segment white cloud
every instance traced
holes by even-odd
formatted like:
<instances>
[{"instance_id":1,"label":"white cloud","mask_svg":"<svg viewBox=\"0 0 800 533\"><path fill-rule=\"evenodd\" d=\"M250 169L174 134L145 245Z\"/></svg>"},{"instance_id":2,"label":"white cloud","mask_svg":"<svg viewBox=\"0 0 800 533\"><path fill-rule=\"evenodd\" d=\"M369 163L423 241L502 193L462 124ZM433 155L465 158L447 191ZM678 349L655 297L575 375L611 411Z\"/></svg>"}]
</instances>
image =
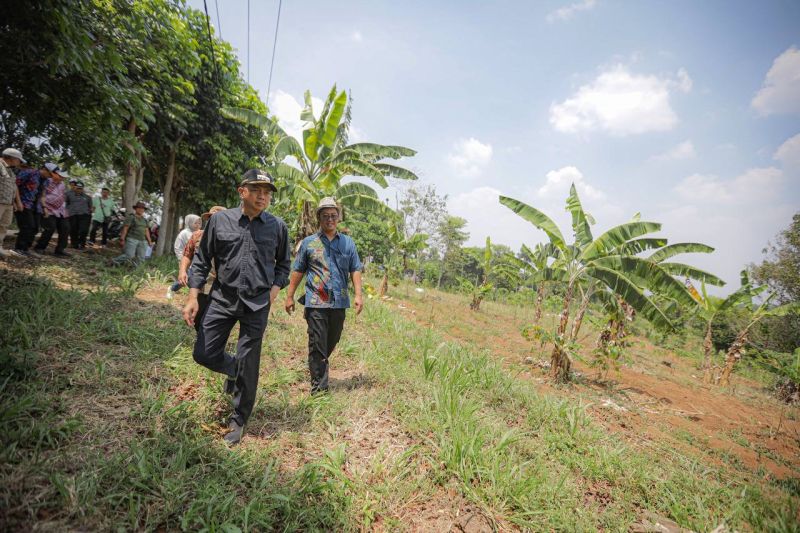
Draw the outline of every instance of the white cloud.
<instances>
[{"instance_id":1,"label":"white cloud","mask_svg":"<svg viewBox=\"0 0 800 533\"><path fill-rule=\"evenodd\" d=\"M290 94L281 90L277 90L270 93L268 103L269 111L278 118L279 125L289 134L302 142L302 132L304 123L300 118L300 114L304 106ZM324 103L321 99L312 96L312 106L316 115L318 115L322 108Z\"/></svg>"},{"instance_id":2,"label":"white cloud","mask_svg":"<svg viewBox=\"0 0 800 533\"><path fill-rule=\"evenodd\" d=\"M675 87L679 90L684 93L689 93L693 86L693 82L685 68L680 68L677 72L677 80L673 82Z\"/></svg>"},{"instance_id":3,"label":"white cloud","mask_svg":"<svg viewBox=\"0 0 800 533\"><path fill-rule=\"evenodd\" d=\"M748 263L760 261L761 251L769 238L790 222L794 210L789 205L772 202L768 206L752 205L745 209L732 210L698 204L685 204L653 213L652 219L663 223L663 231L670 243L685 242L701 242L716 248L712 254L692 254L678 260L715 274L727 282L726 286L720 289L710 286L706 287L710 293L717 295L729 294L739 288L739 273Z\"/></svg>"},{"instance_id":4,"label":"white cloud","mask_svg":"<svg viewBox=\"0 0 800 533\"><path fill-rule=\"evenodd\" d=\"M464 218L468 221L467 230L470 235L466 245L475 246L483 246L488 235L492 240L495 244L507 244L517 251L522 243L533 244L538 239L545 240L546 236L529 223L498 202L501 191L487 186L482 186L467 192L460 193L450 198L448 202L448 210L451 214Z\"/></svg>"},{"instance_id":5,"label":"white cloud","mask_svg":"<svg viewBox=\"0 0 800 533\"><path fill-rule=\"evenodd\" d=\"M361 43L363 41L363 37L362 33L359 30L353 31L350 36L350 40L357 43Z\"/></svg>"},{"instance_id":6,"label":"white cloud","mask_svg":"<svg viewBox=\"0 0 800 533\"><path fill-rule=\"evenodd\" d=\"M768 72L761 88L750 103L761 115L767 115L781 113L800 113L800 52L795 47L791 47L774 60L772 66Z\"/></svg>"},{"instance_id":7,"label":"white cloud","mask_svg":"<svg viewBox=\"0 0 800 533\"><path fill-rule=\"evenodd\" d=\"M650 158L655 161L665 161L682 160L692 158L696 156L696 153L693 144L690 140L682 142L663 153Z\"/></svg>"},{"instance_id":8,"label":"white cloud","mask_svg":"<svg viewBox=\"0 0 800 533\"><path fill-rule=\"evenodd\" d=\"M348 144L362 142L366 141L366 135L364 131L351 123L349 130Z\"/></svg>"},{"instance_id":9,"label":"white cloud","mask_svg":"<svg viewBox=\"0 0 800 533\"><path fill-rule=\"evenodd\" d=\"M561 103L550 105L550 123L556 130L571 133L600 130L619 136L649 132L671 130L678 122L678 118L670 104L670 93L675 90L687 92L691 89L691 79L683 68L679 70L676 78L660 78L654 75L639 75L631 73L625 66L619 64L600 74L592 83L580 87L574 95Z\"/></svg>"},{"instance_id":10,"label":"white cloud","mask_svg":"<svg viewBox=\"0 0 800 533\"><path fill-rule=\"evenodd\" d=\"M578 13L578 12L590 10L596 6L596 0L584 0L565 6L564 6L549 13L546 18L549 23L568 20Z\"/></svg>"},{"instance_id":11,"label":"white cloud","mask_svg":"<svg viewBox=\"0 0 800 533\"><path fill-rule=\"evenodd\" d=\"M674 189L680 197L689 202L701 202L705 204L751 205L775 196L779 192L779 188L782 184L784 175L782 171L774 167L752 168L731 180L723 180L714 175L693 174L683 179Z\"/></svg>"},{"instance_id":12,"label":"white cloud","mask_svg":"<svg viewBox=\"0 0 800 533\"><path fill-rule=\"evenodd\" d=\"M570 186L574 183L580 196L584 196L596 200L604 199L605 194L601 191L587 184L582 173L575 166L567 166L559 169L550 171L546 175L546 181L544 185L538 189L538 193L539 197L558 197L559 199L566 198L569 193Z\"/></svg>"},{"instance_id":13,"label":"white cloud","mask_svg":"<svg viewBox=\"0 0 800 533\"><path fill-rule=\"evenodd\" d=\"M774 159L781 161L784 170L788 171L797 172L800 168L800 134L797 134L785 141L777 150L774 155Z\"/></svg>"},{"instance_id":14,"label":"white cloud","mask_svg":"<svg viewBox=\"0 0 800 533\"><path fill-rule=\"evenodd\" d=\"M447 162L458 177L472 178L479 176L492 159L493 149L490 144L485 144L474 138L468 139L461 139L454 144L454 151L447 155Z\"/></svg>"}]
</instances>

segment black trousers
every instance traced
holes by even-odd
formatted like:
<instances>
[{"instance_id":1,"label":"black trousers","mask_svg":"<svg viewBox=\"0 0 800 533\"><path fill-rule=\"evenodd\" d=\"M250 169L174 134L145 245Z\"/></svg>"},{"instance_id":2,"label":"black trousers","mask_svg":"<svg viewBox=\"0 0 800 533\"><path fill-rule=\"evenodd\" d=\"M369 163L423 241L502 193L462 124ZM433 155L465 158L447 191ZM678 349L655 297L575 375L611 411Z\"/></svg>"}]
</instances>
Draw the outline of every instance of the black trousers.
<instances>
[{"instance_id":1,"label":"black trousers","mask_svg":"<svg viewBox=\"0 0 800 533\"><path fill-rule=\"evenodd\" d=\"M27 251L33 243L37 229L35 209L24 208L23 210L15 213L17 223L19 230L15 246L16 249L22 251Z\"/></svg>"},{"instance_id":2,"label":"black trousers","mask_svg":"<svg viewBox=\"0 0 800 533\"><path fill-rule=\"evenodd\" d=\"M101 222L93 219L91 222L91 228L89 237L89 241L94 244L95 243L98 229L102 227L102 245L106 245L108 237L108 230L109 224L107 220Z\"/></svg>"},{"instance_id":3,"label":"black trousers","mask_svg":"<svg viewBox=\"0 0 800 533\"><path fill-rule=\"evenodd\" d=\"M194 360L199 364L211 370L237 379L233 400L233 411L231 418L241 425L245 425L253 409L255 403L263 335L267 325L269 305L257 311L252 311L239 301L235 309L231 310L212 299L202 316L193 353ZM236 355L225 353L225 347L233 327L238 322L240 327Z\"/></svg>"},{"instance_id":4,"label":"black trousers","mask_svg":"<svg viewBox=\"0 0 800 533\"><path fill-rule=\"evenodd\" d=\"M311 393L327 391L329 386L329 357L334 350L340 339L346 315L346 309L315 308L305 307L304 314L307 324L309 353L308 360L311 379Z\"/></svg>"},{"instance_id":5,"label":"black trousers","mask_svg":"<svg viewBox=\"0 0 800 533\"><path fill-rule=\"evenodd\" d=\"M54 232L58 231L58 240L56 245L55 252L63 252L66 247L68 242L69 228L68 218L64 217L57 217L52 215L47 217L42 217L41 221L42 229L42 233L35 248L38 251L44 251L46 248Z\"/></svg>"},{"instance_id":6,"label":"black trousers","mask_svg":"<svg viewBox=\"0 0 800 533\"><path fill-rule=\"evenodd\" d=\"M70 243L73 248L76 248L85 246L92 214L82 214L80 215L74 215L69 217L70 229Z\"/></svg>"}]
</instances>

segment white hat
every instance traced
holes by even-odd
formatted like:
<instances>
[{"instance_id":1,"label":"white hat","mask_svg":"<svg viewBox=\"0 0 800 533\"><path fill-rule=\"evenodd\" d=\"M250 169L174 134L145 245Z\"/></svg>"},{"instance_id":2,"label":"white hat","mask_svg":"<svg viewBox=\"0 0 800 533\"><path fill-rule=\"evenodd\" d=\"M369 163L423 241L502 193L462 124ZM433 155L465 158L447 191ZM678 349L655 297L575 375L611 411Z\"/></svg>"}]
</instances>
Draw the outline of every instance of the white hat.
<instances>
[{"instance_id":1,"label":"white hat","mask_svg":"<svg viewBox=\"0 0 800 533\"><path fill-rule=\"evenodd\" d=\"M325 197L321 199L316 211L318 217L321 210L328 208L332 208L336 209L340 217L341 215L341 211L339 207L333 197Z\"/></svg>"},{"instance_id":2,"label":"white hat","mask_svg":"<svg viewBox=\"0 0 800 533\"><path fill-rule=\"evenodd\" d=\"M2 153L3 156L15 158L20 160L24 164L28 162L23 158L22 153L18 150L14 148L6 148Z\"/></svg>"}]
</instances>

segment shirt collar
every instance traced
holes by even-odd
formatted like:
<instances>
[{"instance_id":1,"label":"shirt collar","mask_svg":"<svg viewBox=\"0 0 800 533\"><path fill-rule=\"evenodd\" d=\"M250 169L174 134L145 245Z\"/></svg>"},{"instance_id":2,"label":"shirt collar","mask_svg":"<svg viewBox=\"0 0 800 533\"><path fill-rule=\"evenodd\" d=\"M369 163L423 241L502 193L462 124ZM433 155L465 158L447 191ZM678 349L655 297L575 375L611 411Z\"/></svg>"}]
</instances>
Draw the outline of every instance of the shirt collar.
<instances>
[{"instance_id":1,"label":"shirt collar","mask_svg":"<svg viewBox=\"0 0 800 533\"><path fill-rule=\"evenodd\" d=\"M267 213L266 209L262 210L260 214L257 218L261 220L261 222L266 223L267 221ZM243 217L250 219L244 214L243 209L240 204L240 206L236 208L239 212L239 216L238 218L239 220Z\"/></svg>"},{"instance_id":2,"label":"shirt collar","mask_svg":"<svg viewBox=\"0 0 800 533\"><path fill-rule=\"evenodd\" d=\"M320 238L325 237L325 239L329 241L327 242L332 242L340 237L340 232L337 230L333 238L334 239L328 239L327 235L325 234L323 230L319 229L321 230L318 230L317 234Z\"/></svg>"}]
</instances>

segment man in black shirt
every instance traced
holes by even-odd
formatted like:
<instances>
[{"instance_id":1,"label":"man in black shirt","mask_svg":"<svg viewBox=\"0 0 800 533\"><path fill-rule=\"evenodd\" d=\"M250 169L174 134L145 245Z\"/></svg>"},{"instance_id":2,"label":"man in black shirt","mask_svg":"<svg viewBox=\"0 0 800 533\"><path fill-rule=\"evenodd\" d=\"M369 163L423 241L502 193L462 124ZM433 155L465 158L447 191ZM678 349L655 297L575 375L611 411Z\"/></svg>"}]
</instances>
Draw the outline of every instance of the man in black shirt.
<instances>
[{"instance_id":1,"label":"man in black shirt","mask_svg":"<svg viewBox=\"0 0 800 533\"><path fill-rule=\"evenodd\" d=\"M281 289L287 285L290 268L290 246L287 227L284 221L265 211L271 200L272 192L276 191L272 178L264 171L253 169L246 172L238 190L242 203L240 207L217 212L210 218L194 257L188 282L190 293L182 314L187 323L192 326L199 310L198 295L205 283L213 262L216 272L216 279L209 294L209 304L202 317L193 354L195 361L211 370L228 375L226 391L233 394L234 411L230 418L229 432L225 437L226 443L235 444L241 440L243 429L254 407L258 380L261 346L270 307ZM224 349L233 326L238 322L240 327L236 356L226 353Z\"/></svg>"}]
</instances>

